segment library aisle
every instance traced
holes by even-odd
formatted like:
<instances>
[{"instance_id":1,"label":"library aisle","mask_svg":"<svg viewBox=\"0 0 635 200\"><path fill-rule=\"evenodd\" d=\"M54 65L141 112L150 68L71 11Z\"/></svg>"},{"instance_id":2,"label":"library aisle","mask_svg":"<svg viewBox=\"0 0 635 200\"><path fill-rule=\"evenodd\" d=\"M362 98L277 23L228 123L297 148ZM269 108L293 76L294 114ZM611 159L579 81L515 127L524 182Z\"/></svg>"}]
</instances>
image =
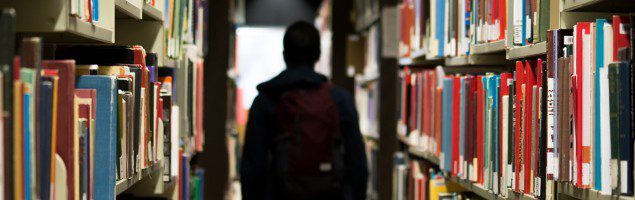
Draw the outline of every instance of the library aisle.
<instances>
[{"instance_id":1,"label":"library aisle","mask_svg":"<svg viewBox=\"0 0 635 200\"><path fill-rule=\"evenodd\" d=\"M368 200L503 199L544 200L562 199L635 200L635 50L635 0L196 0L1 0L0 11L0 199L88 199L260 199L266 196L276 199L305 199L298 196L322 199L329 195ZM291 87L303 89L269 94L259 85L281 74L301 80ZM297 20L308 26L297 41L284 35ZM306 90L302 87L322 88L323 77L337 87L327 90ZM315 64L312 71L289 55L296 55ZM267 139L262 132L282 133ZM253 137L267 142L255 146Z\"/></svg>"}]
</instances>

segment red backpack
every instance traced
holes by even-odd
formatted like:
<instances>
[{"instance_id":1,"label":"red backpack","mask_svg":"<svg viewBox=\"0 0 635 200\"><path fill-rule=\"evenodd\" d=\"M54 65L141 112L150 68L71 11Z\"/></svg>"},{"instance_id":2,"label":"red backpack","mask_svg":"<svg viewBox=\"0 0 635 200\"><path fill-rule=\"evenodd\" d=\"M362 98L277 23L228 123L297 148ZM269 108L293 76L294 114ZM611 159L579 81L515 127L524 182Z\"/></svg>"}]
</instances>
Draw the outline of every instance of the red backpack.
<instances>
[{"instance_id":1,"label":"red backpack","mask_svg":"<svg viewBox=\"0 0 635 200\"><path fill-rule=\"evenodd\" d=\"M279 193L283 199L340 199L343 192L342 180L343 162L343 141L339 124L339 111L330 94L331 84L327 82L316 89L296 89L288 91L282 94L275 110L279 129L274 144L275 149L274 158Z\"/></svg>"}]
</instances>

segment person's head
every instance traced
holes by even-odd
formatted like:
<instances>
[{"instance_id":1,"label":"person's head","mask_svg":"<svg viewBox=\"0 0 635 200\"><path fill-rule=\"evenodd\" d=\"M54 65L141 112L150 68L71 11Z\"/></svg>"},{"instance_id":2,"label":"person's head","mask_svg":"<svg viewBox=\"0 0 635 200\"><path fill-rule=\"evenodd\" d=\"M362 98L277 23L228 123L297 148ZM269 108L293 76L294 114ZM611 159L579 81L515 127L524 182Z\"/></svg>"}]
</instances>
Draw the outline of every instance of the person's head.
<instances>
[{"instance_id":1,"label":"person's head","mask_svg":"<svg viewBox=\"0 0 635 200\"><path fill-rule=\"evenodd\" d=\"M283 41L284 52L283 53L287 68L300 67L313 67L319 58L321 53L320 48L320 38L318 30L311 24L303 21L298 21L288 27L284 36Z\"/></svg>"}]
</instances>

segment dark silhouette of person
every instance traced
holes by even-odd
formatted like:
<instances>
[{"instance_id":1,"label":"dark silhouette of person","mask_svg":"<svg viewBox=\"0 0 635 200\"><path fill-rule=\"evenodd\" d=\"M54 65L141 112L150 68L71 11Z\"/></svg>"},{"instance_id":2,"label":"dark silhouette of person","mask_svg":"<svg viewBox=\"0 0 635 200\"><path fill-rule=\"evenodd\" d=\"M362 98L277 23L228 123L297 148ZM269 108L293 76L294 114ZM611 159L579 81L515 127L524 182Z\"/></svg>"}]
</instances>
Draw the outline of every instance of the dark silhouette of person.
<instances>
[{"instance_id":1,"label":"dark silhouette of person","mask_svg":"<svg viewBox=\"0 0 635 200\"><path fill-rule=\"evenodd\" d=\"M254 100L249 113L244 145L240 165L240 177L242 189L242 197L247 200L258 199L276 200L281 199L288 199L280 188L280 177L276 175L276 166L274 162L273 143L280 129L276 124L276 108L278 97L286 91L301 88L316 88L328 81L327 77L314 71L314 66L320 56L320 38L318 30L311 24L306 22L296 22L287 28L283 41L284 50L283 54L286 65L286 69L272 79L257 86L259 94ZM341 193L335 196L323 197L312 196L300 199L353 199L358 200L365 199L368 176L368 169L364 143L359 128L358 116L353 97L346 91L336 86L332 86L329 91L331 97L337 108L339 119L339 126L342 138L343 154L343 164L341 184L342 188ZM312 159L308 157L302 159Z\"/></svg>"}]
</instances>

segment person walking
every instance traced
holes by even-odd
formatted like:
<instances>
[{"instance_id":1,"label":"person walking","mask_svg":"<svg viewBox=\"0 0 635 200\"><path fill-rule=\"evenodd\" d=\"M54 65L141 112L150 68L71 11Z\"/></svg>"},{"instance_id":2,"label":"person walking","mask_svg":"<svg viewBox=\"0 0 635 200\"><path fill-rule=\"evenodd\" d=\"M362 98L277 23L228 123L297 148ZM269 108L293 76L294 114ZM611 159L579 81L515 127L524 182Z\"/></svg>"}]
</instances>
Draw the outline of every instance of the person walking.
<instances>
[{"instance_id":1,"label":"person walking","mask_svg":"<svg viewBox=\"0 0 635 200\"><path fill-rule=\"evenodd\" d=\"M287 68L274 78L257 86L259 94L254 100L249 115L240 166L240 173L242 196L245 200L263 199L268 200L311 200L315 199L344 200L365 200L368 175L368 170L364 144L359 128L358 116L353 98L349 93L333 84L324 76L314 71L314 66L320 56L320 39L319 32L312 24L305 22L296 22L287 28L283 40L284 51L283 55Z\"/></svg>"}]
</instances>

